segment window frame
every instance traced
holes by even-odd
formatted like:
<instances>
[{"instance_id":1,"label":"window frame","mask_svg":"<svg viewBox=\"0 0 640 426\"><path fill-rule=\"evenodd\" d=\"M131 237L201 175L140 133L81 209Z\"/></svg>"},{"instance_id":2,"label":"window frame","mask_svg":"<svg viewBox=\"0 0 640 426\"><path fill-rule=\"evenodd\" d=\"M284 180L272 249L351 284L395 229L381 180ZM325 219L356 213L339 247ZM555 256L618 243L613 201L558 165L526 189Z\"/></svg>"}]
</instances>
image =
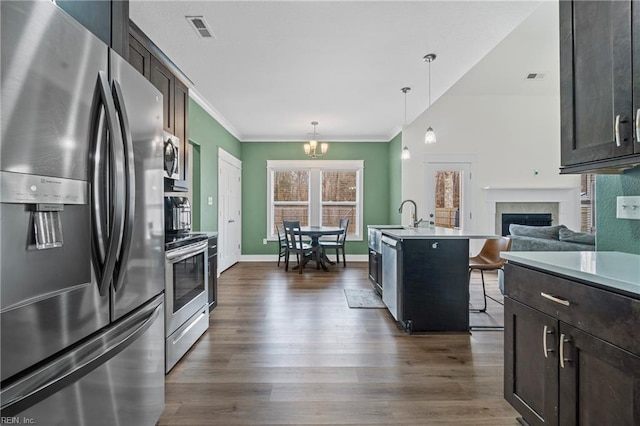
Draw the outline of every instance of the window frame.
<instances>
[{"instance_id":1,"label":"window frame","mask_svg":"<svg viewBox=\"0 0 640 426\"><path fill-rule=\"evenodd\" d=\"M274 241L278 239L274 229L270 229L273 223L274 211L274 181L275 171L296 171L305 170L309 171L309 214L308 221L311 226L316 226L322 223L322 207L325 203L322 199L322 171L338 171L343 170L356 172L356 200L355 205L357 210L355 215L356 223L354 227L355 233L347 234L347 240L360 241L364 239L363 233L364 199L364 160L267 160L267 207L266 230L267 240ZM348 206L353 204L349 201Z\"/></svg>"}]
</instances>

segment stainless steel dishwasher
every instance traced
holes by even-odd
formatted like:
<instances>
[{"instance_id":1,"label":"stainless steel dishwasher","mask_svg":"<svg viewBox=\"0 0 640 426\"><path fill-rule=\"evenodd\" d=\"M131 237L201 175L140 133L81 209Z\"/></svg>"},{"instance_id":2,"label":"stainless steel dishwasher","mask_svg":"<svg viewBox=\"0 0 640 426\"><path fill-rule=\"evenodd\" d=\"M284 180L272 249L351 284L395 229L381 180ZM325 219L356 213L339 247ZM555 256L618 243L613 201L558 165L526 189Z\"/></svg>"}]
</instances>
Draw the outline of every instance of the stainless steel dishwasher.
<instances>
[{"instance_id":1,"label":"stainless steel dishwasher","mask_svg":"<svg viewBox=\"0 0 640 426\"><path fill-rule=\"evenodd\" d=\"M402 290L402 257L400 252L402 248L400 241L384 236L382 238L382 285L383 283L382 295L383 301L396 321L402 320L402 298L398 296Z\"/></svg>"}]
</instances>

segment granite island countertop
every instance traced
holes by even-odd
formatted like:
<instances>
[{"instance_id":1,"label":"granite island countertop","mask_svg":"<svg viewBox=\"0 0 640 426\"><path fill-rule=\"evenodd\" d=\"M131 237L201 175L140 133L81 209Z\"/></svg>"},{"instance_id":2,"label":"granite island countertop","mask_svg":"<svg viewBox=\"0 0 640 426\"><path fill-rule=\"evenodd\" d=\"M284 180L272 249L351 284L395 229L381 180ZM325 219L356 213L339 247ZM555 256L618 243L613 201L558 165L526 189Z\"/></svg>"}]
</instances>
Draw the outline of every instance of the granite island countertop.
<instances>
[{"instance_id":1,"label":"granite island countertop","mask_svg":"<svg viewBox=\"0 0 640 426\"><path fill-rule=\"evenodd\" d=\"M599 251L561 252L557 251L545 252L502 252L501 257L512 263L530 267L568 278L594 284L631 297L640 298L640 255L617 252Z\"/></svg>"}]
</instances>

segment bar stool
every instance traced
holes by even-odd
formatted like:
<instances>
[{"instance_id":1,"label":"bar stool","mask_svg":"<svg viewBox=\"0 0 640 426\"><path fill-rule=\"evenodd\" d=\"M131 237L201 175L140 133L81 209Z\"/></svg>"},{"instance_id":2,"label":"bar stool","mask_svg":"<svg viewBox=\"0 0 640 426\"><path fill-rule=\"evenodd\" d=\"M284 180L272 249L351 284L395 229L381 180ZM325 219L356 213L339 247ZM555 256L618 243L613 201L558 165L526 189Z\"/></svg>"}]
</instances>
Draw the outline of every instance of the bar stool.
<instances>
[{"instance_id":1,"label":"bar stool","mask_svg":"<svg viewBox=\"0 0 640 426\"><path fill-rule=\"evenodd\" d=\"M487 239L478 255L469 258L469 285L471 278L471 274L473 270L480 270L482 280L483 298L484 304L482 309L470 309L470 312L486 312L487 306L487 297L499 303L501 303L486 294L484 275L483 271L495 271L503 268L507 260L500 258L500 252L510 251L512 239L503 236L497 239Z\"/></svg>"}]
</instances>

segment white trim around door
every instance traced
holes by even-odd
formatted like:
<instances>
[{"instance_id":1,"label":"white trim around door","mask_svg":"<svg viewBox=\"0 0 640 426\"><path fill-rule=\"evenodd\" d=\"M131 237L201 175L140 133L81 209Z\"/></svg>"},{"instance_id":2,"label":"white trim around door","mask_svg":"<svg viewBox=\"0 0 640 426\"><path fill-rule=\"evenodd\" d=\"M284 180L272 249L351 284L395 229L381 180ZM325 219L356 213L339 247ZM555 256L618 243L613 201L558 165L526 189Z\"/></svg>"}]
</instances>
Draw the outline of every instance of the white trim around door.
<instances>
[{"instance_id":1,"label":"white trim around door","mask_svg":"<svg viewBox=\"0 0 640 426\"><path fill-rule=\"evenodd\" d=\"M218 229L219 233L218 240L218 274L240 261L241 256L242 218L241 190L242 184L241 177L242 161L219 147L218 152Z\"/></svg>"}]
</instances>

